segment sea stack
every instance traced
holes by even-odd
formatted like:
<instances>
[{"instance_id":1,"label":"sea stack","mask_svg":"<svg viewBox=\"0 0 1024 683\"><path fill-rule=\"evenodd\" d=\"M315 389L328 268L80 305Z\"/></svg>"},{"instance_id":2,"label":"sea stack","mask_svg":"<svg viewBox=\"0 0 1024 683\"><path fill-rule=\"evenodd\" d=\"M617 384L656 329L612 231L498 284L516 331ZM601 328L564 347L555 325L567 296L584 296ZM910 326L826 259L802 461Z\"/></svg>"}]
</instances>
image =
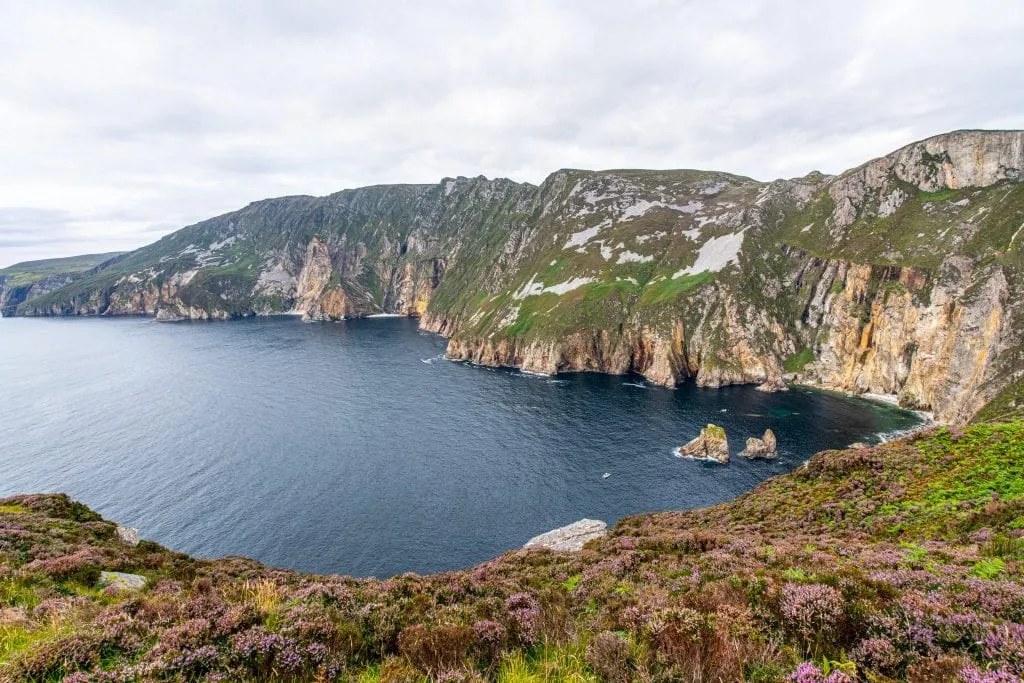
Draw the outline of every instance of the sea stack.
<instances>
[{"instance_id":1,"label":"sea stack","mask_svg":"<svg viewBox=\"0 0 1024 683\"><path fill-rule=\"evenodd\" d=\"M748 459L771 459L777 457L777 442L774 432L770 429L766 429L762 438L751 437L747 439L746 446L740 455Z\"/></svg>"},{"instance_id":2,"label":"sea stack","mask_svg":"<svg viewBox=\"0 0 1024 683\"><path fill-rule=\"evenodd\" d=\"M697 437L679 449L679 456L711 460L724 464L729 463L729 451L727 435L723 428L714 424L708 424Z\"/></svg>"}]
</instances>

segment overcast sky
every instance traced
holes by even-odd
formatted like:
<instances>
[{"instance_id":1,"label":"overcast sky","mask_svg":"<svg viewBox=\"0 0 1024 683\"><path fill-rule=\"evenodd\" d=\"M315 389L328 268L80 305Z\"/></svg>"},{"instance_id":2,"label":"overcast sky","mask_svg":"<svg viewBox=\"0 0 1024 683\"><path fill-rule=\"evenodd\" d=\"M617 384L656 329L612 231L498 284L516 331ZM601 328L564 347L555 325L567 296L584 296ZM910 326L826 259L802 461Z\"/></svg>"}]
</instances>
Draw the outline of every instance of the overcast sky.
<instances>
[{"instance_id":1,"label":"overcast sky","mask_svg":"<svg viewBox=\"0 0 1024 683\"><path fill-rule=\"evenodd\" d=\"M1024 128L1024 3L987 1L731 2L586 1L276 2L270 0L182 1L0 0L0 266L27 259L136 248L174 229L272 195L328 193L349 187L387 182L435 182L445 176L482 174L538 182L557 168L702 168L730 171L764 179L802 175L814 169L835 173L922 137L957 128Z\"/></svg>"}]
</instances>

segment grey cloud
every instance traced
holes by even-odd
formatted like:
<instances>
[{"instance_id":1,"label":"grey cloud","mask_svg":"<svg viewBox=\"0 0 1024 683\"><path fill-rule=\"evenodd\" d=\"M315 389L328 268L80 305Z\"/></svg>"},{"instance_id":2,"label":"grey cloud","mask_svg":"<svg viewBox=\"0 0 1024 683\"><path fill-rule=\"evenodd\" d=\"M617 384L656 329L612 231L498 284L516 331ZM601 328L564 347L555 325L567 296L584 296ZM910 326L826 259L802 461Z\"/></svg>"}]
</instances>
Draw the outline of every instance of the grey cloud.
<instances>
[{"instance_id":1,"label":"grey cloud","mask_svg":"<svg viewBox=\"0 0 1024 683\"><path fill-rule=\"evenodd\" d=\"M739 0L733 3L659 1L574 3L534 0L503 4L445 0L433 3L235 0L219 3L55 0L44 8L26 3L7 9L0 31L0 58L18 68L0 71L0 129L5 130L4 163L0 171L0 263L17 260L31 248L51 255L141 246L156 235L271 195L328 193L345 187L384 182L433 182L444 176L485 174L538 182L555 169L565 167L688 167L721 169L765 179L804 174L814 168L835 173L911 140L958 127L1024 126L1024 90L1020 89L1024 4L979 0L968 14L952 2L866 0L862 3ZM1 207L39 207L32 216Z\"/></svg>"}]
</instances>

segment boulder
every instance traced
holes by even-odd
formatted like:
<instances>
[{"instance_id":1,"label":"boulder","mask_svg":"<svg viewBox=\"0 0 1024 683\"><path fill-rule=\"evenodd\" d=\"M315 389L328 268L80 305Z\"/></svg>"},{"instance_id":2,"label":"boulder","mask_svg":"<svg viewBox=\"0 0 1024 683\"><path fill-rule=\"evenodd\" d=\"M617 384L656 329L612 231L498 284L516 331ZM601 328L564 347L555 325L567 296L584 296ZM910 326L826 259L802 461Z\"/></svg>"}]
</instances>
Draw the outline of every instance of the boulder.
<instances>
[{"instance_id":1,"label":"boulder","mask_svg":"<svg viewBox=\"0 0 1024 683\"><path fill-rule=\"evenodd\" d=\"M678 450L678 456L685 457L710 460L724 464L729 463L729 447L726 433L723 428L713 424L708 424L706 428L702 429L699 436L689 442Z\"/></svg>"},{"instance_id":2,"label":"boulder","mask_svg":"<svg viewBox=\"0 0 1024 683\"><path fill-rule=\"evenodd\" d=\"M141 539L139 534L138 529L127 527L118 526L116 529L116 534L120 541L126 545L134 547L139 545Z\"/></svg>"},{"instance_id":3,"label":"boulder","mask_svg":"<svg viewBox=\"0 0 1024 683\"><path fill-rule=\"evenodd\" d=\"M599 520L583 519L568 525L534 537L527 542L523 547L527 549L545 548L558 551L579 551L589 541L605 536L607 532L607 524Z\"/></svg>"},{"instance_id":4,"label":"boulder","mask_svg":"<svg viewBox=\"0 0 1024 683\"><path fill-rule=\"evenodd\" d=\"M141 590L146 587L147 583L146 577L139 575L119 572L107 571L102 571L98 582L99 588L107 587L117 590Z\"/></svg>"},{"instance_id":5,"label":"boulder","mask_svg":"<svg viewBox=\"0 0 1024 683\"><path fill-rule=\"evenodd\" d=\"M779 377L774 377L764 382L755 388L759 391L770 393L788 391L789 388L783 379Z\"/></svg>"},{"instance_id":6,"label":"boulder","mask_svg":"<svg viewBox=\"0 0 1024 683\"><path fill-rule=\"evenodd\" d=\"M775 435L771 429L767 429L761 438L751 437L747 439L745 449L739 454L743 457L750 459L769 459L777 457L777 443Z\"/></svg>"}]
</instances>

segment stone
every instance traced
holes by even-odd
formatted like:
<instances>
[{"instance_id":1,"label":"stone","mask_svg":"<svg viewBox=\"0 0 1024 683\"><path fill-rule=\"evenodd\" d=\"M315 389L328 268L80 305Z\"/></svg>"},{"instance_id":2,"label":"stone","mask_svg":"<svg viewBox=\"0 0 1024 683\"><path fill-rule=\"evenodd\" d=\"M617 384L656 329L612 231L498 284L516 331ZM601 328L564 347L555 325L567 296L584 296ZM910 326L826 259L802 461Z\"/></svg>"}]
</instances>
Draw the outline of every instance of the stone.
<instances>
[{"instance_id":1,"label":"stone","mask_svg":"<svg viewBox=\"0 0 1024 683\"><path fill-rule=\"evenodd\" d=\"M777 457L777 442L774 432L770 429L766 429L762 438L751 437L746 440L746 446L740 455L748 459L771 459Z\"/></svg>"},{"instance_id":2,"label":"stone","mask_svg":"<svg viewBox=\"0 0 1024 683\"><path fill-rule=\"evenodd\" d=\"M726 465L729 461L729 447L726 432L722 427L712 424L708 424L697 437L680 448L678 452L680 457L711 460Z\"/></svg>"},{"instance_id":3,"label":"stone","mask_svg":"<svg viewBox=\"0 0 1024 683\"><path fill-rule=\"evenodd\" d=\"M185 318L173 310L165 306L161 306L156 311L155 316L155 320L159 322L179 322L185 320Z\"/></svg>"},{"instance_id":4,"label":"stone","mask_svg":"<svg viewBox=\"0 0 1024 683\"><path fill-rule=\"evenodd\" d=\"M137 528L118 526L116 529L116 534L120 541L126 545L134 547L139 545L141 539Z\"/></svg>"},{"instance_id":5,"label":"stone","mask_svg":"<svg viewBox=\"0 0 1024 683\"><path fill-rule=\"evenodd\" d=\"M757 386L756 390L767 393L771 393L787 391L790 389L781 378L776 377L768 380Z\"/></svg>"},{"instance_id":6,"label":"stone","mask_svg":"<svg viewBox=\"0 0 1024 683\"><path fill-rule=\"evenodd\" d=\"M545 548L550 550L571 552L581 550L586 543L592 540L603 537L607 534L607 523L599 520L583 519L566 526L558 528L531 538L523 547L529 549Z\"/></svg>"},{"instance_id":7,"label":"stone","mask_svg":"<svg viewBox=\"0 0 1024 683\"><path fill-rule=\"evenodd\" d=\"M102 571L98 582L99 588L107 587L117 590L141 590L145 588L147 584L147 579L143 576L134 574L110 571Z\"/></svg>"}]
</instances>

